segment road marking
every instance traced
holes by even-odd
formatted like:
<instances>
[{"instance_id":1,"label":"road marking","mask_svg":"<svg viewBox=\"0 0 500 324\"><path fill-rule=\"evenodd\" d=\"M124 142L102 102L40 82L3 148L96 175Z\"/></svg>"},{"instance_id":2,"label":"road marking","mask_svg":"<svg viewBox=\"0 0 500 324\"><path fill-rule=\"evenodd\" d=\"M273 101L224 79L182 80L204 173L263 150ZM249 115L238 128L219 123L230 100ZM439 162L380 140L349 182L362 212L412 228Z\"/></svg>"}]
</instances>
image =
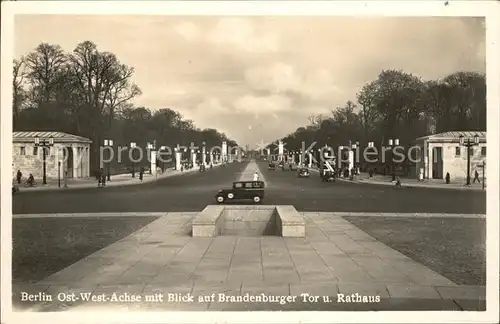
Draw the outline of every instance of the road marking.
<instances>
[{"instance_id":1,"label":"road marking","mask_svg":"<svg viewBox=\"0 0 500 324\"><path fill-rule=\"evenodd\" d=\"M259 176L259 181L263 181L266 187L269 187L270 183L264 176L256 162L252 160L253 161L250 161L245 169L241 174L238 181L253 181L253 176L255 172L256 170Z\"/></svg>"}]
</instances>

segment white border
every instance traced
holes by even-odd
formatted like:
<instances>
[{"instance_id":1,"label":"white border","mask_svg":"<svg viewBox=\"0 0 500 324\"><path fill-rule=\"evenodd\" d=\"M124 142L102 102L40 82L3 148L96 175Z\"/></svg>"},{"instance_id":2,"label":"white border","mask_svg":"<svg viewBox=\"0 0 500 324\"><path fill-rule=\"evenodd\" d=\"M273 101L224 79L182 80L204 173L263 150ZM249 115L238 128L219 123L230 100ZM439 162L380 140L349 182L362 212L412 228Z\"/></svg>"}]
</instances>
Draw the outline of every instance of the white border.
<instances>
[{"instance_id":1,"label":"white border","mask_svg":"<svg viewBox=\"0 0 500 324\"><path fill-rule=\"evenodd\" d=\"M360 322L389 323L428 323L451 322L491 323L498 322L499 292L499 226L498 183L493 179L499 179L499 147L500 139L498 127L500 98L499 93L500 80L499 47L500 17L499 4L492 1L450 1L446 7L443 1L370 1L298 2L273 1L217 2L208 1L190 2L108 1L71 2L61 1L25 1L19 2L2 2L1 57L1 121L1 180L1 237L2 323L32 323L39 322L84 323L132 322L167 323L200 323L213 322L252 323L260 322L273 323L335 323L339 322L352 323ZM181 312L159 313L110 313L104 312L96 314L90 312L52 313L11 313L11 239L12 211L11 183L12 171L12 115L11 111L12 97L13 17L17 14L42 14L106 14L189 15L244 15L349 16L354 15L377 16L477 16L487 18L487 50L488 122L487 133L488 139L487 176L489 180L487 192L487 291L487 312L481 312L276 312Z\"/></svg>"}]
</instances>

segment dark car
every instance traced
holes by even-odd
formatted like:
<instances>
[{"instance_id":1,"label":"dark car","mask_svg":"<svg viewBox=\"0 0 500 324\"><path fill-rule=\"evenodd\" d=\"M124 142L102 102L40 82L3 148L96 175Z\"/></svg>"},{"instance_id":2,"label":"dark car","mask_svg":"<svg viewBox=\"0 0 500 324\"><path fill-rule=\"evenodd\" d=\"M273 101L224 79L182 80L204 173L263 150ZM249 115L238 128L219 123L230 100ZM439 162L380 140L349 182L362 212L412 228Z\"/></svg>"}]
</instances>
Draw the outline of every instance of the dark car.
<instances>
[{"instance_id":1,"label":"dark car","mask_svg":"<svg viewBox=\"0 0 500 324\"><path fill-rule=\"evenodd\" d=\"M321 177L322 181L327 182L335 181L336 179L336 173L333 171L328 170L324 170L323 172L322 170Z\"/></svg>"},{"instance_id":2,"label":"dark car","mask_svg":"<svg viewBox=\"0 0 500 324\"><path fill-rule=\"evenodd\" d=\"M273 163L269 163L268 168L270 170L275 170L276 169L276 165Z\"/></svg>"},{"instance_id":3,"label":"dark car","mask_svg":"<svg viewBox=\"0 0 500 324\"><path fill-rule=\"evenodd\" d=\"M233 187L230 189L225 189L219 190L215 197L217 203L223 203L227 201L242 200L251 200L255 203L260 203L264 198L264 182L260 181L241 181L233 183Z\"/></svg>"},{"instance_id":4,"label":"dark car","mask_svg":"<svg viewBox=\"0 0 500 324\"><path fill-rule=\"evenodd\" d=\"M298 177L309 177L310 175L310 173L308 169L306 168L300 168L298 171Z\"/></svg>"}]
</instances>

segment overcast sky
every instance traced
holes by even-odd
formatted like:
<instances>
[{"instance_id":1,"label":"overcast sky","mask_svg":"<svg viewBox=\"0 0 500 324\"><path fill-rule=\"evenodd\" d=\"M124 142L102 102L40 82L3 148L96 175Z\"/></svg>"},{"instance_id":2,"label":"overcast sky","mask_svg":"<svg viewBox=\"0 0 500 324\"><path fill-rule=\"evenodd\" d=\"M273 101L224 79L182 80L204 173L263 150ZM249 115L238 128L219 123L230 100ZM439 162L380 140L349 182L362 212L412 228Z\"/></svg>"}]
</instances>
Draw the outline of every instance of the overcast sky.
<instances>
[{"instance_id":1,"label":"overcast sky","mask_svg":"<svg viewBox=\"0 0 500 324\"><path fill-rule=\"evenodd\" d=\"M314 114L326 114L349 100L355 101L357 92L365 83L375 79L382 69L401 69L427 79L437 79L460 70L485 72L485 31L482 21L471 18L428 18L266 17L124 16L27 15L15 17L15 56L19 57L31 51L41 42L60 44L66 52L73 50L77 43L87 40L95 41L99 50L114 52L121 62L135 68L134 81L144 93L134 100L135 104L153 109L173 108L202 128L218 128L241 145L249 144L252 148L260 141L271 141L283 136L308 123L308 117Z\"/></svg>"}]
</instances>

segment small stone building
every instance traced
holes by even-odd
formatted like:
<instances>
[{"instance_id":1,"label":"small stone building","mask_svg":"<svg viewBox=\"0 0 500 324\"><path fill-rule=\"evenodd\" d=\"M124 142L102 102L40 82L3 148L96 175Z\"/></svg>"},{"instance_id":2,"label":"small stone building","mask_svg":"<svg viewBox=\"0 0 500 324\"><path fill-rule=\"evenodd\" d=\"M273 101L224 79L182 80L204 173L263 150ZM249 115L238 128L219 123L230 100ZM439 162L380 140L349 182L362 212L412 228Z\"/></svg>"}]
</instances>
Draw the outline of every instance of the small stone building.
<instances>
[{"instance_id":1,"label":"small stone building","mask_svg":"<svg viewBox=\"0 0 500 324\"><path fill-rule=\"evenodd\" d=\"M424 174L424 179L444 179L448 171L452 180L466 179L467 175L467 147L459 145L460 136L473 139L476 134L479 140L478 145L471 147L470 168L471 179L473 179L476 169L482 178L483 174L483 164L486 160L486 132L478 131L454 131L430 135L416 139L414 145L419 148L415 150L416 156L416 167L415 174L417 177L422 169Z\"/></svg>"},{"instance_id":2,"label":"small stone building","mask_svg":"<svg viewBox=\"0 0 500 324\"><path fill-rule=\"evenodd\" d=\"M68 179L74 179L90 177L90 145L92 141L86 138L71 134L59 132L33 131L13 132L13 179L16 176L17 170L21 170L24 179L31 173L38 182L43 178L43 156L42 147L35 146L35 138L38 137L42 141L49 142L51 137L53 138L53 146L46 148L46 175L47 179L58 179L58 171L61 179L64 179L64 171L67 170L67 175Z\"/></svg>"}]
</instances>

